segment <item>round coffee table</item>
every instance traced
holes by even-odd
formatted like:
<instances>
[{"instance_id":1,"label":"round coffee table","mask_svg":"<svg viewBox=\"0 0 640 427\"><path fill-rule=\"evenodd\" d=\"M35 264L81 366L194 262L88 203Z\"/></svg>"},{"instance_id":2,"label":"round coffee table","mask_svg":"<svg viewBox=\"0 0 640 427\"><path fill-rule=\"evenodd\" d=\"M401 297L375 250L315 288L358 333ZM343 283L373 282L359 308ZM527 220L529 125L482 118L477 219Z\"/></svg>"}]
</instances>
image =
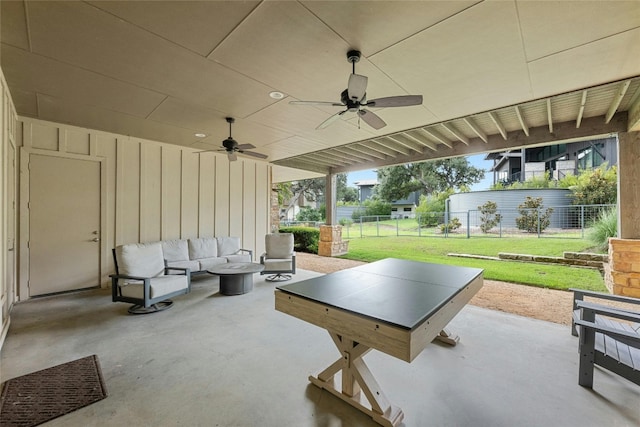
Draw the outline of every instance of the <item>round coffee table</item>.
<instances>
[{"instance_id":1,"label":"round coffee table","mask_svg":"<svg viewBox=\"0 0 640 427\"><path fill-rule=\"evenodd\" d=\"M253 288L253 274L264 270L264 265L256 263L227 263L214 266L207 270L207 273L220 276L220 294L225 295L238 295L250 292Z\"/></svg>"}]
</instances>

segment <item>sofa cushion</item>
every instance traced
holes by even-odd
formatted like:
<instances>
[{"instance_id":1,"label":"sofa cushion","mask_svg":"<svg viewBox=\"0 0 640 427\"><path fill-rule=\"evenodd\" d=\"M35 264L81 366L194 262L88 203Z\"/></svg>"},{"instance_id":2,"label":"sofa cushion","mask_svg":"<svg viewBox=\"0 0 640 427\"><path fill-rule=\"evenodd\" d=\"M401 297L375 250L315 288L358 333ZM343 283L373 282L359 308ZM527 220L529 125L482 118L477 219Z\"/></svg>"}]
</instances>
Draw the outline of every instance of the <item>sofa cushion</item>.
<instances>
[{"instance_id":1,"label":"sofa cushion","mask_svg":"<svg viewBox=\"0 0 640 427\"><path fill-rule=\"evenodd\" d=\"M177 261L189 261L189 253L188 244L187 240L181 239L176 239L174 240L165 240L161 242L163 253L164 259L170 262Z\"/></svg>"},{"instance_id":2,"label":"sofa cushion","mask_svg":"<svg viewBox=\"0 0 640 427\"><path fill-rule=\"evenodd\" d=\"M171 267L188 268L192 272L196 272L200 271L200 265L198 261L190 260L185 261L167 261L167 267ZM183 272L179 270L168 270L167 274L183 274Z\"/></svg>"},{"instance_id":3,"label":"sofa cushion","mask_svg":"<svg viewBox=\"0 0 640 427\"><path fill-rule=\"evenodd\" d=\"M161 242L154 242L152 243L137 243L118 246L115 251L118 267L118 273L124 275L143 277L155 277L164 275L164 261Z\"/></svg>"},{"instance_id":4,"label":"sofa cushion","mask_svg":"<svg viewBox=\"0 0 640 427\"><path fill-rule=\"evenodd\" d=\"M217 238L197 238L195 239L189 239L188 243L189 253L189 259L194 260L217 257L218 253Z\"/></svg>"},{"instance_id":5,"label":"sofa cushion","mask_svg":"<svg viewBox=\"0 0 640 427\"><path fill-rule=\"evenodd\" d=\"M153 299L154 298L166 295L182 290L187 289L189 284L188 277L183 275L181 276L168 275L150 279L150 293L149 298ZM138 281L121 284L120 288L122 296L134 298L144 298L144 287L143 282Z\"/></svg>"},{"instance_id":6,"label":"sofa cushion","mask_svg":"<svg viewBox=\"0 0 640 427\"><path fill-rule=\"evenodd\" d=\"M267 235L265 239L266 253L269 258L276 258L283 259L292 257L294 250L294 239L292 233L276 233Z\"/></svg>"},{"instance_id":7,"label":"sofa cushion","mask_svg":"<svg viewBox=\"0 0 640 427\"><path fill-rule=\"evenodd\" d=\"M291 271L293 266L292 265L292 258L282 259L274 258L276 259L264 259L265 272L282 271Z\"/></svg>"},{"instance_id":8,"label":"sofa cushion","mask_svg":"<svg viewBox=\"0 0 640 427\"><path fill-rule=\"evenodd\" d=\"M203 271L207 270L213 266L227 263L227 259L223 257L213 257L215 258L210 258L200 259L196 261L199 263L199 271Z\"/></svg>"},{"instance_id":9,"label":"sofa cushion","mask_svg":"<svg viewBox=\"0 0 640 427\"><path fill-rule=\"evenodd\" d=\"M240 241L239 237L217 237L217 247L218 249L217 256L223 256L236 254L241 248L240 245Z\"/></svg>"}]
</instances>

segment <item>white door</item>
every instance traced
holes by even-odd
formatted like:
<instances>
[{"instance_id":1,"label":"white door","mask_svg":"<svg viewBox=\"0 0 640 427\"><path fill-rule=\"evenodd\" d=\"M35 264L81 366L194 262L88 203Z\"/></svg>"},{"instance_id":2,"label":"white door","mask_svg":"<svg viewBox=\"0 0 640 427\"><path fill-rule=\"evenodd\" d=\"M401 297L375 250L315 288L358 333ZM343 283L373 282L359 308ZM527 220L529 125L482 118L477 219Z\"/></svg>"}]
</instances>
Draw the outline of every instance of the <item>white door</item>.
<instances>
[{"instance_id":1,"label":"white door","mask_svg":"<svg viewBox=\"0 0 640 427\"><path fill-rule=\"evenodd\" d=\"M15 196L15 147L10 143L8 143L7 162L7 241L6 268L6 273L3 293L4 299L3 316L8 316L9 308L14 301L15 297L16 282L15 271L16 252L15 241L15 213L16 209Z\"/></svg>"},{"instance_id":2,"label":"white door","mask_svg":"<svg viewBox=\"0 0 640 427\"><path fill-rule=\"evenodd\" d=\"M29 210L30 214L29 235L29 295L34 296L99 286L100 282L99 262L100 258L100 162L31 154L30 158L29 173Z\"/></svg>"}]
</instances>

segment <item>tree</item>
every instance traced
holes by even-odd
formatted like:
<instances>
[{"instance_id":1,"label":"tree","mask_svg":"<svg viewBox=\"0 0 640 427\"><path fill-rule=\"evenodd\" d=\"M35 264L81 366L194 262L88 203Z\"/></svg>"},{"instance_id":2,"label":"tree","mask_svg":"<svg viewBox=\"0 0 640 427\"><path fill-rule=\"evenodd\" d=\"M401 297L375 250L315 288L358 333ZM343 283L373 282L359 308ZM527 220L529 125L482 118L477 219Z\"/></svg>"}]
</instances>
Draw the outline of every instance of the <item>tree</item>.
<instances>
[{"instance_id":1,"label":"tree","mask_svg":"<svg viewBox=\"0 0 640 427\"><path fill-rule=\"evenodd\" d=\"M336 175L336 200L348 203L351 202L358 202L358 190L354 187L347 187L347 173L340 173Z\"/></svg>"},{"instance_id":2,"label":"tree","mask_svg":"<svg viewBox=\"0 0 640 427\"><path fill-rule=\"evenodd\" d=\"M480 219L480 228L483 233L487 233L494 227L499 224L502 219L501 214L496 214L497 208L497 203L492 201L488 201L480 206L477 207L481 214Z\"/></svg>"},{"instance_id":3,"label":"tree","mask_svg":"<svg viewBox=\"0 0 640 427\"><path fill-rule=\"evenodd\" d=\"M458 190L466 189L472 185L481 181L484 177L484 171L473 166L463 157L448 159L442 159L425 162L404 164L404 165L381 168L377 170L378 178L378 184L376 188L376 195L385 200L392 201L407 198L412 192L417 191L424 195L428 195L435 192L444 192L451 189Z\"/></svg>"},{"instance_id":4,"label":"tree","mask_svg":"<svg viewBox=\"0 0 640 427\"><path fill-rule=\"evenodd\" d=\"M543 232L550 224L550 219L554 209L552 208L548 208L544 211L542 210L543 206L543 201L542 197L534 198L527 196L524 202L518 206L520 216L516 218L516 224L518 229L524 230L530 233Z\"/></svg>"},{"instance_id":5,"label":"tree","mask_svg":"<svg viewBox=\"0 0 640 427\"><path fill-rule=\"evenodd\" d=\"M286 186L286 184L280 184L278 187L278 195L280 206L286 206L285 212L289 211L302 196L305 200L316 201L324 195L325 189L325 182L324 178L316 178L314 179L310 179L295 181ZM283 192L281 194L281 187Z\"/></svg>"}]
</instances>

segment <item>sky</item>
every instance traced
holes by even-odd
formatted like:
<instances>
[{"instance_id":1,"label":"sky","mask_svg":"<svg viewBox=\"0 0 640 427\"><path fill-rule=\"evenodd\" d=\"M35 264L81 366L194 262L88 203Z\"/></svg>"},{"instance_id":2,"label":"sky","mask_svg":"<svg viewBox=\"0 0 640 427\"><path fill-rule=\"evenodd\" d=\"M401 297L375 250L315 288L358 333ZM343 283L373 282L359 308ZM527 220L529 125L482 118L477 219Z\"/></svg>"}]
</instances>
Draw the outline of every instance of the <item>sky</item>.
<instances>
[{"instance_id":1,"label":"sky","mask_svg":"<svg viewBox=\"0 0 640 427\"><path fill-rule=\"evenodd\" d=\"M484 160L485 154L480 154L478 155L468 156L467 159L474 167L485 170L485 178L479 183L472 186L471 191L477 191L488 190L492 183L492 173L489 171L492 166L492 161L488 161ZM378 178L375 170L362 170L364 171L350 172L347 176L347 185L350 187L355 187L354 182L365 180L374 180Z\"/></svg>"}]
</instances>

